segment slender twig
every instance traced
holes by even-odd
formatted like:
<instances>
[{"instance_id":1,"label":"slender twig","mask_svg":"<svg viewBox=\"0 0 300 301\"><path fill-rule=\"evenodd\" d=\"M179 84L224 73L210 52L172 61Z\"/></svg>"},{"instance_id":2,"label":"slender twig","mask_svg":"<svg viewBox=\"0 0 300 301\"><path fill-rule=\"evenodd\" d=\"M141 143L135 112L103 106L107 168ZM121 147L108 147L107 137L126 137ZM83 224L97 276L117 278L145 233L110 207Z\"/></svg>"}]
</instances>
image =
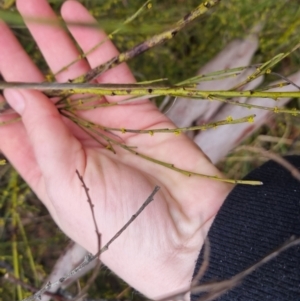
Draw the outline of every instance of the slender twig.
<instances>
[{"instance_id":1,"label":"slender twig","mask_svg":"<svg viewBox=\"0 0 300 301\"><path fill-rule=\"evenodd\" d=\"M291 53L295 51L300 47L300 43L299 43L289 51L288 52L279 54L274 57L270 60L263 64L259 67L256 70L253 74L247 77L247 79L232 88L232 90L236 90L240 88L251 81L259 76L266 74L270 74L272 72L271 68L273 67L281 61L286 57L290 55Z\"/></svg>"},{"instance_id":2,"label":"slender twig","mask_svg":"<svg viewBox=\"0 0 300 301\"><path fill-rule=\"evenodd\" d=\"M98 275L101 268L101 262L99 258L94 259L97 260L97 263L93 270L92 274L87 281L85 285L80 291L77 295L72 301L82 300L82 298L86 293L94 282Z\"/></svg>"},{"instance_id":3,"label":"slender twig","mask_svg":"<svg viewBox=\"0 0 300 301\"><path fill-rule=\"evenodd\" d=\"M109 246L121 235L128 227L141 213L154 198L155 195L161 187L155 186L155 187L151 194L138 210L122 228L114 235L112 239L109 240L107 244L103 247L94 255L88 253L84 258L83 262L76 267L64 276L58 280L52 283L48 282L46 285L33 295L23 300L23 301L27 301L40 300L42 295L51 288L57 286L61 284L79 272L94 260L98 259L100 255L104 252L108 250Z\"/></svg>"},{"instance_id":4,"label":"slender twig","mask_svg":"<svg viewBox=\"0 0 300 301\"><path fill-rule=\"evenodd\" d=\"M13 12L9 10L4 10L0 9L0 18L5 22L12 27L23 28L27 28L26 24L32 24L45 25L51 27L64 28L71 27L75 27L97 29L104 29L107 31L116 30L120 27L122 27L122 31L133 31L132 27L128 26L122 22L118 20L103 20L102 19L101 24L93 21L91 22L69 21L65 21L60 18L51 18L39 17L21 16L20 14Z\"/></svg>"},{"instance_id":5,"label":"slender twig","mask_svg":"<svg viewBox=\"0 0 300 301\"><path fill-rule=\"evenodd\" d=\"M221 0L209 0L211 1L206 1L200 5L192 11L186 15L175 24L172 29L163 32L154 36L129 50L124 52L105 63L91 70L86 74L75 79L73 82L79 83L88 82L94 79L107 70L129 60L146 51L171 39L181 30L198 17L203 15L209 11L213 7L217 5Z\"/></svg>"},{"instance_id":6,"label":"slender twig","mask_svg":"<svg viewBox=\"0 0 300 301\"><path fill-rule=\"evenodd\" d=\"M105 135L99 131L87 125L87 121L83 119L83 121L80 117L76 116L76 118L69 116L69 118L79 126L98 142L99 142L103 145L100 141L96 139L95 135L99 136L109 144L105 146L108 150L112 150L115 153L113 146L114 145L118 146L131 153L146 160L170 169L177 172L189 177L193 176L197 176L223 182L234 184L259 185L264 184L260 181L253 180L238 180L222 178L217 176L212 176L182 169L177 167L172 163L165 162L136 151L137 146L129 146L118 141Z\"/></svg>"},{"instance_id":7,"label":"slender twig","mask_svg":"<svg viewBox=\"0 0 300 301\"><path fill-rule=\"evenodd\" d=\"M11 186L12 190L11 201L12 205L11 209L12 219L12 229L13 229L11 237L11 241L13 266L13 271L15 278L20 279L21 277L20 260L20 256L19 252L17 235L18 223L17 219L18 213L17 214L18 200L18 191L19 193L18 186L18 178L17 174L15 174L11 177L9 185ZM21 286L17 284L16 288L17 296L20 301L23 297L23 291Z\"/></svg>"},{"instance_id":8,"label":"slender twig","mask_svg":"<svg viewBox=\"0 0 300 301\"><path fill-rule=\"evenodd\" d=\"M117 295L115 299L118 300L124 299L123 298L123 296L128 293L131 289L130 285L129 287L128 285L126 288Z\"/></svg>"},{"instance_id":9,"label":"slender twig","mask_svg":"<svg viewBox=\"0 0 300 301\"><path fill-rule=\"evenodd\" d=\"M177 84L176 85L180 86L188 84L196 84L203 81L213 80L217 80L222 79L227 77L236 76L242 74L243 71L250 69L254 69L258 68L264 64L253 64L255 65L251 65L238 67L227 69L223 69L203 74L200 74L182 81Z\"/></svg>"},{"instance_id":10,"label":"slender twig","mask_svg":"<svg viewBox=\"0 0 300 301\"><path fill-rule=\"evenodd\" d=\"M209 301L214 300L229 290L241 283L243 279L252 273L264 264L268 262L276 257L281 253L290 248L299 244L300 244L300 238L295 238L297 237L293 236L279 247L268 255L247 269L228 280L222 281L212 287L209 293L198 301ZM198 288L194 288L196 289L192 289L191 293L197 293ZM201 292L201 288L200 289Z\"/></svg>"},{"instance_id":11,"label":"slender twig","mask_svg":"<svg viewBox=\"0 0 300 301\"><path fill-rule=\"evenodd\" d=\"M204 245L203 260L202 264L197 274L194 278L192 282L191 287L196 287L199 281L204 275L209 265L210 250L211 250L209 239L207 236L204 242Z\"/></svg>"},{"instance_id":12,"label":"slender twig","mask_svg":"<svg viewBox=\"0 0 300 301\"><path fill-rule=\"evenodd\" d=\"M300 180L300 171L294 166L285 159L279 155L273 152L265 150L265 149L257 147L251 146L240 146L235 149L235 152L242 150L244 150L254 152L262 155L263 156L268 158L276 162L282 166L290 172L294 178L296 178L299 182Z\"/></svg>"},{"instance_id":13,"label":"slender twig","mask_svg":"<svg viewBox=\"0 0 300 301\"><path fill-rule=\"evenodd\" d=\"M10 273L6 273L3 277L4 280L9 282L15 285L19 285L21 286L28 291L32 292L33 293L38 292L38 289L29 284L22 281L11 274ZM67 301L67 299L60 295L56 293L49 292L45 292L45 294L49 296L55 300L60 301Z\"/></svg>"},{"instance_id":14,"label":"slender twig","mask_svg":"<svg viewBox=\"0 0 300 301\"><path fill-rule=\"evenodd\" d=\"M155 186L155 188L147 199L138 210L129 220L108 242L105 246L101 248L101 250L94 256L98 256L97 257L104 252L109 249L109 246L125 231L128 227L141 213L153 200L154 199L154 195L158 192L160 188L159 186Z\"/></svg>"},{"instance_id":15,"label":"slender twig","mask_svg":"<svg viewBox=\"0 0 300 301\"><path fill-rule=\"evenodd\" d=\"M298 89L300 90L300 86L296 84L296 83L292 81L288 78L276 72L272 72L269 74L273 74L283 79L288 83L292 85Z\"/></svg>"},{"instance_id":16,"label":"slender twig","mask_svg":"<svg viewBox=\"0 0 300 301\"><path fill-rule=\"evenodd\" d=\"M225 120L218 121L206 124L195 126L186 127L178 128L167 128L151 129L141 130L137 129L117 128L112 128L103 126L99 126L100 129L107 131L113 131L120 132L123 134L127 133L146 134L153 135L156 133L173 133L176 135L178 135L183 132L189 131L208 130L206 129L216 128L219 126L232 124L236 124L248 122L253 122L255 117L255 115L251 115L237 119L234 119L230 116ZM95 123L90 125L93 126L98 127Z\"/></svg>"},{"instance_id":17,"label":"slender twig","mask_svg":"<svg viewBox=\"0 0 300 301\"><path fill-rule=\"evenodd\" d=\"M55 76L62 72L66 70L75 63L82 59L86 58L87 56L93 52L107 41L113 39L113 35L117 34L122 28L123 26L128 24L134 20L137 16L139 16L142 11L147 7L151 8L150 7L149 4L151 0L147 0L134 14L125 20L121 27L118 28L109 34L108 34L106 38L102 40L86 52L82 54L75 60L74 60L67 65L65 66L55 73Z\"/></svg>"},{"instance_id":18,"label":"slender twig","mask_svg":"<svg viewBox=\"0 0 300 301\"><path fill-rule=\"evenodd\" d=\"M103 125L97 124L93 122L81 119L81 124L86 128L97 128L97 129L109 132L119 132L123 134L127 133L144 134L148 134L152 136L156 133L172 133L178 135L183 132L190 131L205 130L215 128L219 126L236 124L248 122L250 123L254 122L255 114L249 115L238 119L234 119L229 115L225 120L217 121L209 123L196 126L177 128L163 128L151 129L151 128L143 130L136 129L120 128L115 128L107 127ZM77 119L79 119L79 117L72 113L73 117L68 116L68 115L63 113L64 116L69 117L75 122L77 123Z\"/></svg>"},{"instance_id":19,"label":"slender twig","mask_svg":"<svg viewBox=\"0 0 300 301\"><path fill-rule=\"evenodd\" d=\"M10 273L5 273L3 277L3 279L15 285L19 285L26 289L27 290L31 292L35 292L39 290L29 284L24 282Z\"/></svg>"},{"instance_id":20,"label":"slender twig","mask_svg":"<svg viewBox=\"0 0 300 301\"><path fill-rule=\"evenodd\" d=\"M94 208L94 204L92 202L91 198L89 194L89 189L86 185L83 178L78 171L77 169L76 172L76 173L80 181L81 182L84 189L85 193L87 197L87 201L90 207L92 215L93 221L95 227L95 231L97 236L98 248L98 252L101 248L101 236L96 219L95 214Z\"/></svg>"},{"instance_id":21,"label":"slender twig","mask_svg":"<svg viewBox=\"0 0 300 301\"><path fill-rule=\"evenodd\" d=\"M227 291L240 283L244 278L263 265L276 257L281 253L290 248L299 244L300 244L300 238L296 238L294 235L290 239L260 260L245 270L234 276L228 280L218 281L211 283L206 283L196 286L187 289L170 296L163 298L158 301L165 301L175 299L173 300L179 299L186 295L187 293L196 294L208 292L203 298L199 299L201 301L205 301L214 300L221 295Z\"/></svg>"},{"instance_id":22,"label":"slender twig","mask_svg":"<svg viewBox=\"0 0 300 301\"><path fill-rule=\"evenodd\" d=\"M89 194L89 189L86 185L83 178L80 174L78 170L76 170L76 173L78 177L81 182L84 189L87 197L87 201L90 207L94 224L97 237L97 240L98 246L97 250L100 251L101 247L101 234L99 230L95 215L94 206L94 205ZM94 269L93 270L92 274L88 280L84 287L76 297L73 301L79 300L88 290L93 283L97 276L101 268L101 262L98 257L97 262L97 263Z\"/></svg>"}]
</instances>

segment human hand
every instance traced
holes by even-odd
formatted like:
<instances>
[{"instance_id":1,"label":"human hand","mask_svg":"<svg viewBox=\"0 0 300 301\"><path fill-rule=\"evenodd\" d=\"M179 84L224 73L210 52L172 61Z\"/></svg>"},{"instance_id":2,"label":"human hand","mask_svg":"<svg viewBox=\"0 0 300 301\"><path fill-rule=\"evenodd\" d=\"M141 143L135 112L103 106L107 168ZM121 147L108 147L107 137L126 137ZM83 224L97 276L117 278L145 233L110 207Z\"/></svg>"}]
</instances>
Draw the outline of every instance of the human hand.
<instances>
[{"instance_id":1,"label":"human hand","mask_svg":"<svg viewBox=\"0 0 300 301\"><path fill-rule=\"evenodd\" d=\"M199 177L188 177L154 164L120 149L114 154L97 143L75 125L61 116L53 103L43 94L37 91L21 91L5 90L5 97L10 104L22 117L23 121L0 128L1 141L0 146L3 152L43 202L60 228L71 238L92 253L97 253L97 239L89 205L75 170L79 171L89 189L103 245L125 224L145 200L156 184L162 188L153 201L142 214L110 247L101 257L102 261L123 279L148 297L155 298L189 286L194 268L194 264L212 222L230 189L230 185ZM152 137L148 135L122 134L121 139L128 145L138 146L140 152L166 162L171 162L184 169L210 175L222 176L196 145L184 135L156 134ZM85 118L112 127L121 127L141 129L175 127L150 101L119 106L101 108L78 113ZM6 81L41 82L44 78L4 23L0 23L0 72ZM79 56L79 52L69 36L63 29L40 24L28 23L27 25L52 71L56 72ZM111 41L106 41L101 47L57 76L56 81L63 82L72 79L105 62L118 53ZM97 29L68 26L70 32L84 53L105 38L105 33ZM46 0L17 0L18 10L24 16L56 19ZM93 22L93 19L82 5L75 1L67 1L63 4L61 13L65 21L80 22ZM126 64L122 64L96 78L98 83L133 83L134 79ZM107 97L106 102L113 102L117 98Z\"/></svg>"}]
</instances>

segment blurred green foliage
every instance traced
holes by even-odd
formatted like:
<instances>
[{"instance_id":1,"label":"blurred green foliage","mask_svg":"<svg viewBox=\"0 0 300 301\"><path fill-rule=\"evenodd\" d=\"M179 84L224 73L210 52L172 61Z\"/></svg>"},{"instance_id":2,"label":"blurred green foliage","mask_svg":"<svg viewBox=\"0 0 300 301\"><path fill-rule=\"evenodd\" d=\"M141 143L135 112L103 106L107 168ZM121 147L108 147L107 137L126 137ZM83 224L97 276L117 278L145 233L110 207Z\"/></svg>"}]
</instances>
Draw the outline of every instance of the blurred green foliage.
<instances>
[{"instance_id":1,"label":"blurred green foliage","mask_svg":"<svg viewBox=\"0 0 300 301\"><path fill-rule=\"evenodd\" d=\"M243 38L260 25L259 37L260 45L253 62L265 62L279 53L288 51L300 41L300 0L246 0L223 0L209 15L199 19L167 43L149 51L129 62L131 69L139 81L161 78L168 78L171 83L175 83L195 75L199 68L211 59L231 41L236 38ZM0 166L0 277L8 272L14 273L14 260L17 260L21 280L34 286L42 282L44 277L50 272L56 260L67 244L68 240L53 223L46 210L11 167ZM129 49L153 35L171 27L174 23L200 3L195 0L158 0L152 2L152 8L145 11L128 26L123 26L121 31L112 39L121 51ZM146 1L142 0L81 0L104 28L109 32L117 27ZM276 121L265 126L245 143L251 143L261 134L267 134L296 141L299 131L299 126L282 115ZM127 287L104 268L90 292L90 297L113 298ZM49 73L48 67L27 30L19 24L15 26L12 18L10 25L28 53L45 74ZM253 161L234 160L232 154L228 159L219 164L226 173L241 176L262 161ZM296 51L277 66L279 73L286 75L300 69L300 52ZM25 243L19 227L13 223L13 212L18 214L24 227L28 242L35 261L36 277L33 277L32 268L28 263ZM17 285L0 278L0 301L17 300ZM7 13L17 13L12 0L0 0L0 8L7 9ZM142 297L127 290L122 299L142 300ZM290 144L282 144L275 147L282 155L291 149ZM49 0L52 6L58 13L63 1ZM274 149L274 144L265 141L262 145ZM17 247L17 256L12 252L14 242ZM16 196L17 207L13 207L12 201ZM26 289L21 290L26 294ZM295 99L295 104L299 106Z\"/></svg>"},{"instance_id":2,"label":"blurred green foliage","mask_svg":"<svg viewBox=\"0 0 300 301\"><path fill-rule=\"evenodd\" d=\"M274 1L270 0L256 1L223 0L208 16L198 19L194 23L177 35L175 39L143 54L129 63L138 80L142 80L166 77L174 83L194 75L200 67L207 62L234 38L242 38L252 32L255 27L260 26L261 30L259 34L260 46L254 61L261 62L268 60L281 52L288 51L299 42L300 22L300 10L299 1L293 0L286 0ZM179 19L198 5L201 1L191 0L169 0L153 1L152 8L147 10L130 24L122 27L122 22L134 13L146 1L142 0L131 1L127 0L112 1L90 0L81 0L95 17L101 26L109 32L121 25L122 29L114 38L115 43L121 51L129 49L153 35L169 28ZM14 29L23 44L39 66L45 66L28 32L24 29ZM295 52L288 60L293 60L289 69L296 69L300 61L299 52ZM63 1L49 0L54 9L58 12Z\"/></svg>"}]
</instances>

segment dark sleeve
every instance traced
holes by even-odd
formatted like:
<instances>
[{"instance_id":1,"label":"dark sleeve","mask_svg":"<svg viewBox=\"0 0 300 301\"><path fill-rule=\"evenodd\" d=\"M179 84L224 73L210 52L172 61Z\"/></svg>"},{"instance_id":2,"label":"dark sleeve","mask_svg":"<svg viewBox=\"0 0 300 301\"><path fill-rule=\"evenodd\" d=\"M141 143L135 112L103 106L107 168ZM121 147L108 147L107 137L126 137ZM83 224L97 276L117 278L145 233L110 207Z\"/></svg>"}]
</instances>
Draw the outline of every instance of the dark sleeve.
<instances>
[{"instance_id":1,"label":"dark sleeve","mask_svg":"<svg viewBox=\"0 0 300 301\"><path fill-rule=\"evenodd\" d=\"M263 186L253 186L239 185L234 188L225 201L217 215L209 232L208 237L211 245L209 266L204 276L200 281L199 284L217 280L218 281L228 279L248 268L284 243L293 235L300 237L300 182L292 177L291 173L273 161L269 161L249 174L245 179L263 181ZM274 259L260 267L244 279L240 284L215 300L230 301L269 300L300 300L300 246L297 245L281 253ZM300 156L291 156L285 158L300 170ZM194 273L196 275L203 260L203 250L201 250ZM201 295L192 295L190 300L197 301Z\"/></svg>"}]
</instances>

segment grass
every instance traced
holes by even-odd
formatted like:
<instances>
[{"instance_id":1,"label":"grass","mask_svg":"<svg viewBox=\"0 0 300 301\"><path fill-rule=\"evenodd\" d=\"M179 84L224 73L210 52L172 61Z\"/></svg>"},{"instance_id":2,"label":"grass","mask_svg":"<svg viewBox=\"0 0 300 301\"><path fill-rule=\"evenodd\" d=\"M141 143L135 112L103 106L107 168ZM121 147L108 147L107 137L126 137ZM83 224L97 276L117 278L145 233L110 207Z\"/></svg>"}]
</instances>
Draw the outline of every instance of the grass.
<instances>
[{"instance_id":1,"label":"grass","mask_svg":"<svg viewBox=\"0 0 300 301\"><path fill-rule=\"evenodd\" d=\"M267 61L280 53L288 51L299 42L300 24L300 9L295 0L279 1L266 0L256 1L225 0L208 16L203 17L178 34L176 38L131 60L129 64L134 74L140 82L157 78L168 78L170 83L177 83L195 75L199 68L211 59L233 39L247 36L255 26L262 26L259 36L260 45L252 63ZM9 165L0 167L0 275L3 276L8 273L18 276L22 282L38 287L42 282L69 241L52 221L46 210L14 170ZM167 29L183 15L199 4L199 1L190 0L153 1L153 7L147 10L135 19L133 23L122 27L120 32L114 36L114 41L120 50L124 51L160 32ZM269 149L281 155L290 154L299 154L300 144L298 140L300 129L299 118L285 114L277 114L268 120L267 124L260 128L258 132L244 142L245 145L254 145ZM116 29L114 24L120 24L137 10L145 1L140 0L132 1L123 0L117 1L81 0L90 11L109 32ZM104 268L89 291L89 297L113 299L123 292L121 299L143 300L142 296L130 289L109 271ZM217 165L227 176L241 178L251 170L262 163L261 157L244 151L231 154ZM28 31L11 21L10 23L16 35L35 62L45 74L50 74L49 70ZM27 296L29 292L21 286L6 280L2 277L0 281L0 301L19 300ZM276 66L275 71L286 76L300 69L300 51L295 51ZM0 6L7 14L15 12L14 1L0 0ZM294 98L288 108L300 108L300 101ZM62 2L50 0L52 7L58 12ZM87 276L81 280L81 286L86 282ZM270 82L275 79L270 76L266 80ZM70 289L76 291L76 286Z\"/></svg>"}]
</instances>

